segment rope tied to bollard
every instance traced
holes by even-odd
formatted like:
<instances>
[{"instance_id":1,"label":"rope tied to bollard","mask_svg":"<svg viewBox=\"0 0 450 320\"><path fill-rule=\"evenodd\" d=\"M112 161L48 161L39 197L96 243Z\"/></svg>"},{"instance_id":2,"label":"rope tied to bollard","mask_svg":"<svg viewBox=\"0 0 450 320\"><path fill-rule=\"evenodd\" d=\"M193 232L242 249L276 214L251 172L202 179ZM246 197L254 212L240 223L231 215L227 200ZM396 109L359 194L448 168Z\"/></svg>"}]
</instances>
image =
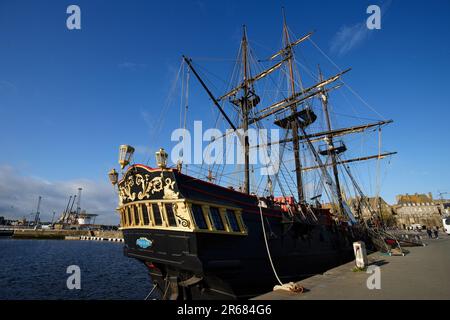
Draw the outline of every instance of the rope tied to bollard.
<instances>
[{"instance_id":1,"label":"rope tied to bollard","mask_svg":"<svg viewBox=\"0 0 450 320\"><path fill-rule=\"evenodd\" d=\"M273 290L282 290L289 291L300 294L304 292L304 287L298 284L293 282L290 282L282 285L278 285L274 286Z\"/></svg>"},{"instance_id":2,"label":"rope tied to bollard","mask_svg":"<svg viewBox=\"0 0 450 320\"><path fill-rule=\"evenodd\" d=\"M268 244L263 215L261 203L259 197L257 197L259 210L260 210L260 214L262 227L266 249L272 270L279 284L274 286L273 291L278 290L283 290L292 292L300 294L304 292L304 288L300 285L293 282L288 282L290 283L283 284L280 279L273 263L272 258Z\"/></svg>"},{"instance_id":3,"label":"rope tied to bollard","mask_svg":"<svg viewBox=\"0 0 450 320\"><path fill-rule=\"evenodd\" d=\"M150 292L149 293L145 298L144 300L147 300L149 297L153 292L156 288L157 287L157 283L154 283L154 285Z\"/></svg>"}]
</instances>

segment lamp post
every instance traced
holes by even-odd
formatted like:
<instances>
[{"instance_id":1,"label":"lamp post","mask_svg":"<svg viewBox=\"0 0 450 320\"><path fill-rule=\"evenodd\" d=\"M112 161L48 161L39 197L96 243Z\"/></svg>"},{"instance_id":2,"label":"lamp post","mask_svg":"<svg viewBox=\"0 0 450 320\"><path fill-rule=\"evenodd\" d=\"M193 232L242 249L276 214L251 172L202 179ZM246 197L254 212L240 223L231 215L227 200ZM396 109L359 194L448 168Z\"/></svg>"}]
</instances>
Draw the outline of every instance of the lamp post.
<instances>
[{"instance_id":1,"label":"lamp post","mask_svg":"<svg viewBox=\"0 0 450 320\"><path fill-rule=\"evenodd\" d=\"M115 186L117 184L118 180L118 173L114 168L110 170L108 174L109 179L112 185Z\"/></svg>"},{"instance_id":2,"label":"lamp post","mask_svg":"<svg viewBox=\"0 0 450 320\"><path fill-rule=\"evenodd\" d=\"M119 151L119 163L121 167L122 171L131 161L131 159L135 150L132 146L126 145L121 145Z\"/></svg>"},{"instance_id":3,"label":"lamp post","mask_svg":"<svg viewBox=\"0 0 450 320\"><path fill-rule=\"evenodd\" d=\"M156 157L156 162L159 168L164 169L167 167L167 163L168 155L163 148L161 148L155 153Z\"/></svg>"}]
</instances>

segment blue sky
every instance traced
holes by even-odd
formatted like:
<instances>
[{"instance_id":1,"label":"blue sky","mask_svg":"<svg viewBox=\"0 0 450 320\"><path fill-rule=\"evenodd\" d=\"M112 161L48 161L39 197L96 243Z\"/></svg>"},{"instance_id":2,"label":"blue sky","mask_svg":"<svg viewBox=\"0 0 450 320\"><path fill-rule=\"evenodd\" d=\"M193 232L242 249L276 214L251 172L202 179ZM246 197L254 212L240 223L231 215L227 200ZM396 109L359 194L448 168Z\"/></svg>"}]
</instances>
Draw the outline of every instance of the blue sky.
<instances>
[{"instance_id":1,"label":"blue sky","mask_svg":"<svg viewBox=\"0 0 450 320\"><path fill-rule=\"evenodd\" d=\"M234 58L240 41L242 24L246 24L253 49L262 57L279 48L281 29L281 6L285 6L290 29L298 35L315 30L314 41L341 69L350 66L354 69L344 80L385 118L394 119L395 123L383 131L383 143L386 149L400 152L390 162L381 193L391 204L398 193L450 191L450 174L448 170L450 99L448 75L450 71L450 23L448 17L450 1L383 2L377 1L272 1L94 1L20 1L0 0L0 170L1 180L0 208L7 215L23 215L31 211L43 185L61 189L60 193L44 196L43 207L46 212L61 211L69 193L76 193L76 185L82 183L92 186L84 196L86 209L106 215L104 222L113 221L114 193L108 190L106 172L117 163L117 146L123 143L138 146L136 161L145 161L159 145L170 146L170 132L179 125L178 105L167 113L158 135L154 134L154 123L158 121L182 54L197 58L200 65L207 65L206 57ZM370 31L361 27L367 17L366 9L369 4L384 6L381 30ZM82 30L69 31L66 27L66 8L71 4L80 5ZM189 120L201 119L210 106L202 93L193 94L192 103L198 102L198 108L192 110ZM310 44L301 49L308 58L322 60L327 74L337 71ZM28 181L32 181L36 188L27 188L27 195L18 200L16 196ZM230 66L224 63L211 66L218 72L230 72ZM360 114L376 119L375 114L360 103ZM94 196L105 200L102 205ZM105 190L100 196L95 190Z\"/></svg>"}]
</instances>

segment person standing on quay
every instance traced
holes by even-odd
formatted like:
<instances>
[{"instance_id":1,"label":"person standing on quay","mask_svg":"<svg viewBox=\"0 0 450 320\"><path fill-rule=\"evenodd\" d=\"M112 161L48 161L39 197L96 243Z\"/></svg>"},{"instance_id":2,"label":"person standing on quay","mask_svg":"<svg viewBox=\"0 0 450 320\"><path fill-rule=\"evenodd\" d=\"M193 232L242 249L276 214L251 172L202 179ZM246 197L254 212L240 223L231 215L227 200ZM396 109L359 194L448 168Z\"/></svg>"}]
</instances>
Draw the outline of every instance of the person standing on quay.
<instances>
[{"instance_id":1,"label":"person standing on quay","mask_svg":"<svg viewBox=\"0 0 450 320\"><path fill-rule=\"evenodd\" d=\"M430 227L427 227L427 232L429 239L432 239L432 232Z\"/></svg>"},{"instance_id":2,"label":"person standing on quay","mask_svg":"<svg viewBox=\"0 0 450 320\"><path fill-rule=\"evenodd\" d=\"M438 235L439 235L437 227L434 231L434 235L436 239L439 239Z\"/></svg>"}]
</instances>

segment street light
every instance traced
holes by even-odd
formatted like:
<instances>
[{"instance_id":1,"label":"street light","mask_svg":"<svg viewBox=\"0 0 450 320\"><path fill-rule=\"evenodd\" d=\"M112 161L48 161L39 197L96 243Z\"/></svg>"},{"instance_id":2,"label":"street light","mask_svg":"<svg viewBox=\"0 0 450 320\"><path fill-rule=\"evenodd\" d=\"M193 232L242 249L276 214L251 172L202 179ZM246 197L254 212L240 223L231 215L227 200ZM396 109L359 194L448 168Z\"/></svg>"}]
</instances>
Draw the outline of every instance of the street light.
<instances>
[{"instance_id":1,"label":"street light","mask_svg":"<svg viewBox=\"0 0 450 320\"><path fill-rule=\"evenodd\" d=\"M122 145L120 146L119 155L119 163L121 167L121 169L123 169L130 163L131 159L132 156L135 150L132 146L126 145Z\"/></svg>"}]
</instances>

